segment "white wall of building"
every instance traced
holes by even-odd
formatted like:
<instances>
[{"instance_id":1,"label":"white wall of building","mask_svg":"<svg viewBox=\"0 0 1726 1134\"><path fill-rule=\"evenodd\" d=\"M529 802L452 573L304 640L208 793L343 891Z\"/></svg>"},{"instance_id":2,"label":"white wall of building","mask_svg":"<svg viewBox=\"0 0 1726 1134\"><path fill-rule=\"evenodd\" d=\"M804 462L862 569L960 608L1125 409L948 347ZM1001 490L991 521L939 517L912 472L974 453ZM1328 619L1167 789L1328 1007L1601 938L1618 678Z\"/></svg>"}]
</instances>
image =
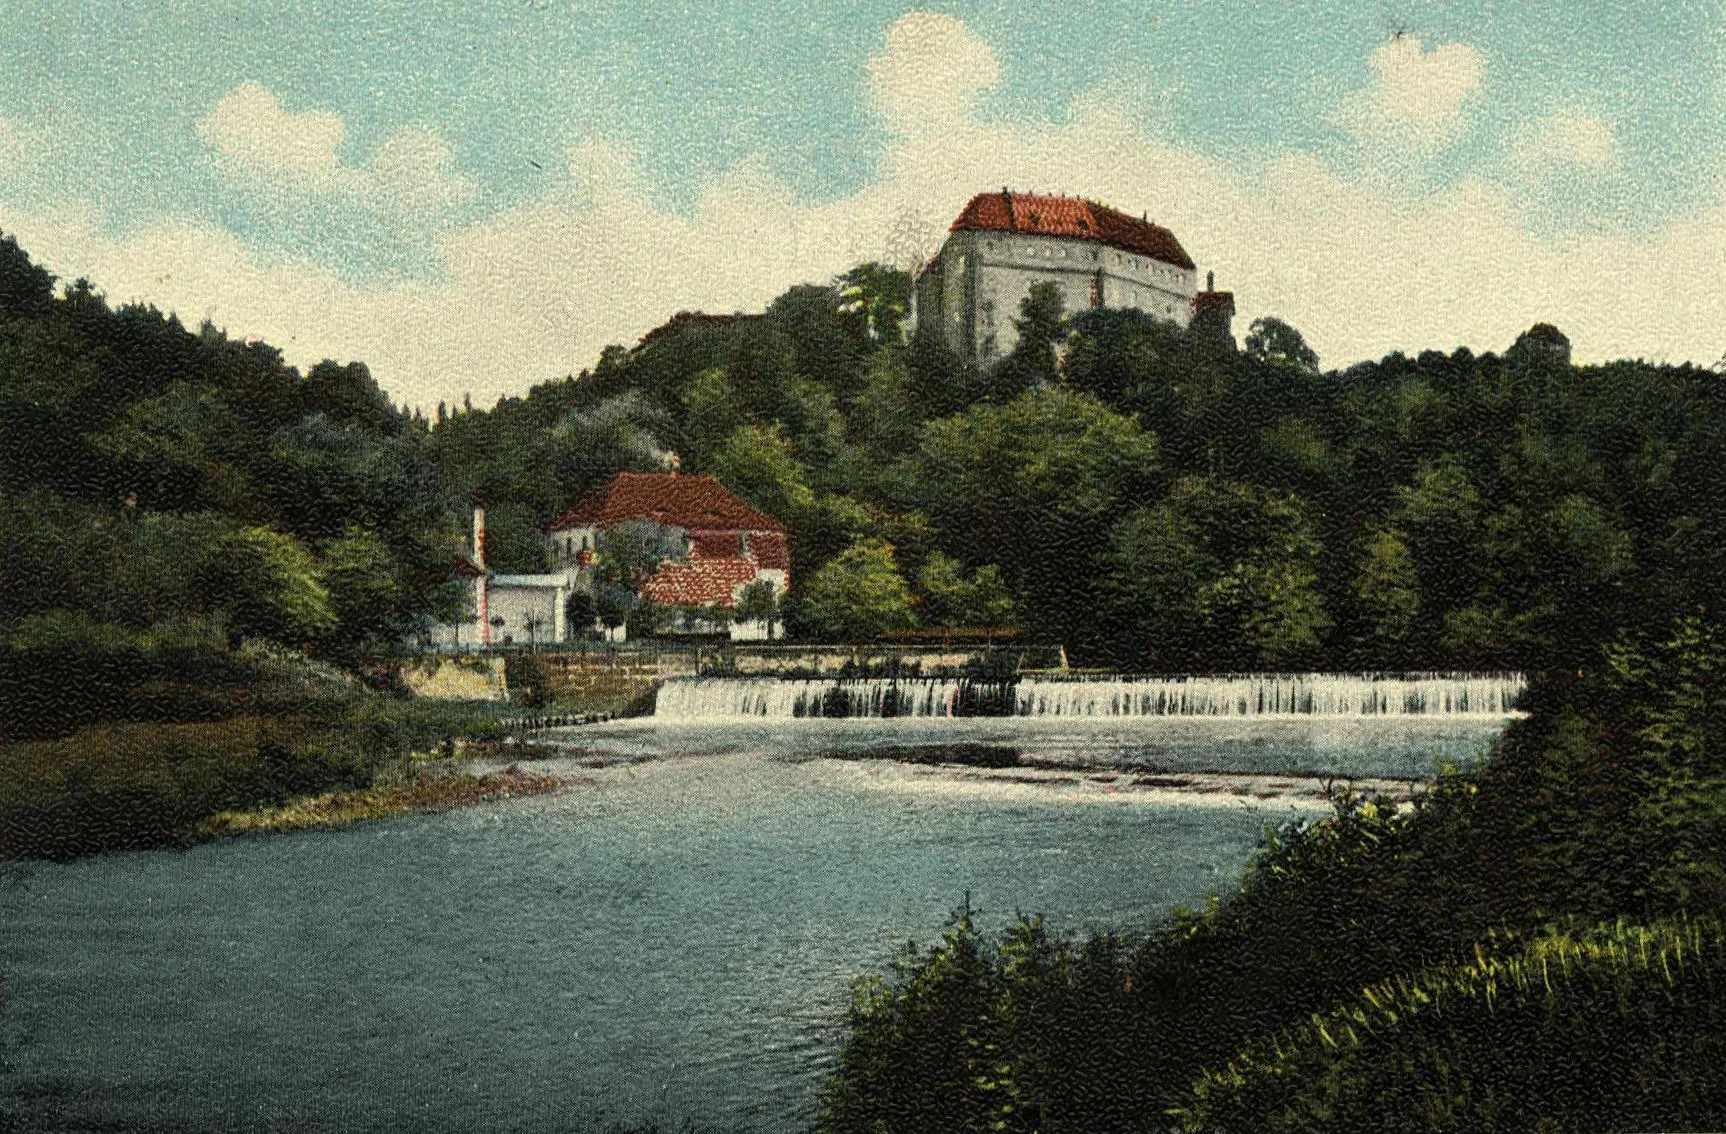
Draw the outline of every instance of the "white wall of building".
<instances>
[{"instance_id":1,"label":"white wall of building","mask_svg":"<svg viewBox=\"0 0 1726 1134\"><path fill-rule=\"evenodd\" d=\"M1010 354L1017 341L1016 321L1022 304L1036 283L1051 282L1059 288L1068 315L1097 306L1138 309L1153 317L1186 326L1190 320L1192 299L1197 289L1197 269L1185 269L1090 240L1004 232L962 230L951 234L936 262L918 278L914 291L916 328L938 327L941 339L962 356L986 363Z\"/></svg>"}]
</instances>

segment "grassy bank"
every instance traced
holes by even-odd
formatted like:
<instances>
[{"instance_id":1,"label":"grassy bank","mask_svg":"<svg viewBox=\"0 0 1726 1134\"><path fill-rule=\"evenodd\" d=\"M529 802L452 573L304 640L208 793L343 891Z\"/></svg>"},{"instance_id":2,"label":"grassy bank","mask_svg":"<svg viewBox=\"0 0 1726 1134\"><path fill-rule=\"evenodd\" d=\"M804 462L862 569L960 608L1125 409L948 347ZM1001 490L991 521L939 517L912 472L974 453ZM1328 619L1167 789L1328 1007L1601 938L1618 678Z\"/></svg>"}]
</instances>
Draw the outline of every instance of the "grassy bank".
<instances>
[{"instance_id":1,"label":"grassy bank","mask_svg":"<svg viewBox=\"0 0 1726 1134\"><path fill-rule=\"evenodd\" d=\"M476 775L446 770L411 769L378 775L368 788L334 791L297 799L282 806L222 811L198 823L196 834L205 838L272 833L339 826L414 812L442 810L457 806L555 792L566 782L557 776L511 768Z\"/></svg>"},{"instance_id":2,"label":"grassy bank","mask_svg":"<svg viewBox=\"0 0 1726 1134\"><path fill-rule=\"evenodd\" d=\"M0 753L0 857L64 859L105 851L181 845L200 839L201 825L215 815L284 806L296 798L368 789L407 753L438 747L449 738L497 739L503 732L490 705L400 700L355 687L317 689L317 696L298 696L275 682L246 687L242 703L269 710L243 712L218 719L105 721L33 739L9 739Z\"/></svg>"}]
</instances>

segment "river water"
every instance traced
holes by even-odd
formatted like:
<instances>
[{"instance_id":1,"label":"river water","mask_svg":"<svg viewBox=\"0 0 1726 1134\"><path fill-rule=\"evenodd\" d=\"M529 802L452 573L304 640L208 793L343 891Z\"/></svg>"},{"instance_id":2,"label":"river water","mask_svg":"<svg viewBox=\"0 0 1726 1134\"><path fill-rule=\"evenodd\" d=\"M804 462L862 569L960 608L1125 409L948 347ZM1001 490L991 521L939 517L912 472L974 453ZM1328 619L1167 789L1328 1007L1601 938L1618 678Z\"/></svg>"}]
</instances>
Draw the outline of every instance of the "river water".
<instances>
[{"instance_id":1,"label":"river water","mask_svg":"<svg viewBox=\"0 0 1726 1134\"><path fill-rule=\"evenodd\" d=\"M1336 776L1419 779L1443 760L1478 758L1504 718L1473 714L1321 720L897 720L633 721L566 731L567 754L544 765L576 780L566 793L320 832L10 868L0 878L3 1116L22 1130L554 1130L694 1119L702 1129L803 1130L812 1121L820 1083L833 1066L850 980L882 968L905 941L932 942L966 894L986 929L1004 928L1016 911L1042 912L1056 928L1141 927L1236 880L1267 823L1324 811L1316 786Z\"/></svg>"}]
</instances>

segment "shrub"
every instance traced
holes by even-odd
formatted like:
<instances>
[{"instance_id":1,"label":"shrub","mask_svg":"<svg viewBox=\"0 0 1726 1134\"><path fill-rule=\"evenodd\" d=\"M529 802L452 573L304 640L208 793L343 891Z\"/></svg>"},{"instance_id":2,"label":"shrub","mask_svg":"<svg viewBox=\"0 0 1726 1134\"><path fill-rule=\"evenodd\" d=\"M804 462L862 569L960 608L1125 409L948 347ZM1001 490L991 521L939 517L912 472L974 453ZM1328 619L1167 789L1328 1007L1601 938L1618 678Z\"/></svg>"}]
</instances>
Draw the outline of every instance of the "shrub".
<instances>
[{"instance_id":1,"label":"shrub","mask_svg":"<svg viewBox=\"0 0 1726 1134\"><path fill-rule=\"evenodd\" d=\"M1350 1002L1248 1047L1221 1071L1203 1074L1174 1115L1183 1131L1445 1131L1631 1129L1720 1129L1726 1122L1726 930L1717 919L1605 925L1577 936L1557 931L1514 947L1479 951L1473 960L1371 985Z\"/></svg>"}]
</instances>

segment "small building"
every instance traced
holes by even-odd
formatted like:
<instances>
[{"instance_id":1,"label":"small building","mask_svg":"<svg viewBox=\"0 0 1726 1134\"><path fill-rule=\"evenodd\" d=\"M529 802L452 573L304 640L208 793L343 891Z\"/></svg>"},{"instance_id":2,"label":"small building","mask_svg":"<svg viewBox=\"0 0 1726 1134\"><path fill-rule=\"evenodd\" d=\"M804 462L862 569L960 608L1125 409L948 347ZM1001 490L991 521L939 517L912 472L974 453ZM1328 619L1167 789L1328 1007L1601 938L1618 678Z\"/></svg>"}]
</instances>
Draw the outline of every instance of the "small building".
<instances>
[{"instance_id":1,"label":"small building","mask_svg":"<svg viewBox=\"0 0 1726 1134\"><path fill-rule=\"evenodd\" d=\"M1195 315L1196 266L1172 232L1149 221L1082 198L1018 193L1006 189L977 195L960 211L941 250L918 274L913 285L913 334L937 338L966 360L986 365L1009 354L1017 342L1016 317L1034 284L1055 283L1068 313L1096 307L1129 308L1186 327Z\"/></svg>"},{"instance_id":2,"label":"small building","mask_svg":"<svg viewBox=\"0 0 1726 1134\"><path fill-rule=\"evenodd\" d=\"M783 526L733 495L711 476L670 473L619 473L544 527L548 564L571 580L572 588L591 595L598 594L600 535L629 526L636 537L655 550L653 573L639 584L638 595L672 611L667 633L722 633L739 640L771 637L771 620L726 618L722 626L704 615L736 608L750 586L765 586L776 599L784 596L790 581L789 546Z\"/></svg>"},{"instance_id":3,"label":"small building","mask_svg":"<svg viewBox=\"0 0 1726 1134\"><path fill-rule=\"evenodd\" d=\"M533 646L562 642L568 638L567 611L576 584L566 573L518 574L493 573L486 566L484 508L474 508L472 556L458 556L451 573L469 581L471 593L466 612L460 622L441 624L433 629L431 639L439 648L476 649L492 646Z\"/></svg>"}]
</instances>

